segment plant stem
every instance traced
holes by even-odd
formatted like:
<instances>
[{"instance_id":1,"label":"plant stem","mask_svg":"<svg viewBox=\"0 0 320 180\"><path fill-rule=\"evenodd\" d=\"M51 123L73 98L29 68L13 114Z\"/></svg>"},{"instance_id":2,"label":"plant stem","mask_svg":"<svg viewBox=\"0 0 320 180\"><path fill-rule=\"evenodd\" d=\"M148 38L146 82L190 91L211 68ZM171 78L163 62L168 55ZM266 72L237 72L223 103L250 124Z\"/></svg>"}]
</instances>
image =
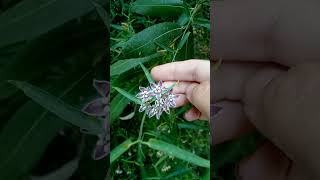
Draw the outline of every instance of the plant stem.
<instances>
[{"instance_id":1,"label":"plant stem","mask_svg":"<svg viewBox=\"0 0 320 180\"><path fill-rule=\"evenodd\" d=\"M190 27L197 12L201 7L203 5L199 4L196 4L195 8L193 9L189 20L187 24L184 28L184 31L182 37L183 38L187 32L187 31ZM178 48L174 53L172 60L172 62L175 61L177 55L179 51Z\"/></svg>"},{"instance_id":2,"label":"plant stem","mask_svg":"<svg viewBox=\"0 0 320 180\"><path fill-rule=\"evenodd\" d=\"M142 138L144 122L146 117L146 113L144 113L141 123L140 128L139 134L137 142L139 143L138 146L138 153L137 151L138 155L137 162L143 165L141 167L140 165L140 170L141 176L144 180L145 177L147 177L146 171L144 166L143 163L145 157L144 157L142 149L142 145L140 145L144 142L142 142Z\"/></svg>"},{"instance_id":3,"label":"plant stem","mask_svg":"<svg viewBox=\"0 0 320 180\"><path fill-rule=\"evenodd\" d=\"M144 113L141 123L140 128L138 139L138 141L143 141L142 140L142 133L145 119L146 115L146 113ZM141 144L140 142L138 143Z\"/></svg>"}]
</instances>

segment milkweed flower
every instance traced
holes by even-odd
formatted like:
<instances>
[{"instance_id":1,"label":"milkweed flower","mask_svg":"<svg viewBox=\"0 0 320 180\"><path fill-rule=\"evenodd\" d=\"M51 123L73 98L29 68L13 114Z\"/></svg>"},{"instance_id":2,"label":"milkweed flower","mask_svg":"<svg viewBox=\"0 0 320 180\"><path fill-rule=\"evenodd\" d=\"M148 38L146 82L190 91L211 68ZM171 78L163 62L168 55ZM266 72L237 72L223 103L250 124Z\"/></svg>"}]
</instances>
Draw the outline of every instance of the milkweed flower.
<instances>
[{"instance_id":1,"label":"milkweed flower","mask_svg":"<svg viewBox=\"0 0 320 180\"><path fill-rule=\"evenodd\" d=\"M95 88L97 92L100 96L86 104L83 108L82 111L88 115L96 117L102 120L103 133L99 135L99 138L97 142L96 141L96 146L93 152L93 159L98 160L105 158L109 153L110 151L110 138L108 117L109 111L109 81L95 80L93 82L93 87Z\"/></svg>"},{"instance_id":2,"label":"milkweed flower","mask_svg":"<svg viewBox=\"0 0 320 180\"><path fill-rule=\"evenodd\" d=\"M175 100L178 96L174 94L173 93L172 88L168 88L164 86L162 81L157 82L159 83L150 83L149 87L139 87L140 92L135 96L141 100L141 104L139 109L139 113L145 111L149 118L153 117L154 116L158 119L159 119L163 112L170 113L170 108L172 108L176 107L176 100Z\"/></svg>"}]
</instances>

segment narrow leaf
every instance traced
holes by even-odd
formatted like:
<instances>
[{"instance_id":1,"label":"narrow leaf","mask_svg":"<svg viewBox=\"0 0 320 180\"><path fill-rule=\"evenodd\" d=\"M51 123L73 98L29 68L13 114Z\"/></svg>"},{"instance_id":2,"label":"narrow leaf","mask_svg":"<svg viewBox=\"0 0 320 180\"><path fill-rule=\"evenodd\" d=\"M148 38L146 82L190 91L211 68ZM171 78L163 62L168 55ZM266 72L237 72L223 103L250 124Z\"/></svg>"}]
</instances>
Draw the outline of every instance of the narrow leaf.
<instances>
[{"instance_id":1,"label":"narrow leaf","mask_svg":"<svg viewBox=\"0 0 320 180\"><path fill-rule=\"evenodd\" d=\"M70 161L64 164L63 166L56 170L45 175L41 176L33 176L32 175L31 180L58 180L56 179L62 180L66 180L71 178L73 174L77 169L78 168L79 160L78 158L75 159Z\"/></svg>"},{"instance_id":2,"label":"narrow leaf","mask_svg":"<svg viewBox=\"0 0 320 180\"><path fill-rule=\"evenodd\" d=\"M197 25L204 27L208 30L210 31L210 27L211 23L210 25L210 20L202 18L195 18L193 22L196 26Z\"/></svg>"},{"instance_id":3,"label":"narrow leaf","mask_svg":"<svg viewBox=\"0 0 320 180\"><path fill-rule=\"evenodd\" d=\"M104 8L103 7L103 6L95 2L93 2L94 6L95 6L97 11L99 15L103 21L109 32L110 32L109 18L108 14Z\"/></svg>"},{"instance_id":4,"label":"narrow leaf","mask_svg":"<svg viewBox=\"0 0 320 180\"><path fill-rule=\"evenodd\" d=\"M180 175L186 174L192 171L192 169L190 168L178 168L178 169L166 176L164 179L170 179L177 176L182 176Z\"/></svg>"},{"instance_id":5,"label":"narrow leaf","mask_svg":"<svg viewBox=\"0 0 320 180\"><path fill-rule=\"evenodd\" d=\"M129 120L133 118L135 114L135 111L134 111L129 114L123 117L120 117L120 120Z\"/></svg>"},{"instance_id":6,"label":"narrow leaf","mask_svg":"<svg viewBox=\"0 0 320 180\"><path fill-rule=\"evenodd\" d=\"M30 100L30 101L25 104L11 117L6 125L2 130L0 136L0 144L5 145L0 150L0 179L8 179L17 180L23 174L27 173L41 157L47 146L65 125L64 121L60 120L59 118L48 115L42 107Z\"/></svg>"},{"instance_id":7,"label":"narrow leaf","mask_svg":"<svg viewBox=\"0 0 320 180\"><path fill-rule=\"evenodd\" d=\"M191 33L189 30L181 39L177 47L178 50L182 49L183 47L186 43Z\"/></svg>"},{"instance_id":8,"label":"narrow leaf","mask_svg":"<svg viewBox=\"0 0 320 180\"><path fill-rule=\"evenodd\" d=\"M0 179L7 179L14 180L21 179L21 176L26 174L31 171L34 166L39 160L42 157L46 147L58 133L67 124L63 120L47 111L39 105L31 100L30 100L17 110L2 129L0 133L0 144L6 144L0 148ZM84 81L88 81L88 84L92 79L92 77L87 76L87 66L77 65L76 71L72 71L66 74L62 79L52 82L49 88L51 93L55 94L74 104L78 103L78 98L74 98L84 94L85 89L81 88L74 91L75 87L82 87L87 85L87 83L79 83Z\"/></svg>"},{"instance_id":9,"label":"narrow leaf","mask_svg":"<svg viewBox=\"0 0 320 180\"><path fill-rule=\"evenodd\" d=\"M110 75L111 77L116 75L120 75L130 70L139 65L139 63L142 63L149 62L158 58L159 57L163 56L163 53L155 53L155 54L148 56L140 58L136 58L130 59L120 60L115 63L111 65L110 70Z\"/></svg>"},{"instance_id":10,"label":"narrow leaf","mask_svg":"<svg viewBox=\"0 0 320 180\"><path fill-rule=\"evenodd\" d=\"M39 88L25 82L17 81L8 81L12 84L21 90L30 98L35 102L37 103L49 111L54 114L68 122L79 127L88 131L88 133L98 135L102 133L103 131L97 120L94 119L87 116L79 111L73 107L67 104L60 99L59 99L45 91Z\"/></svg>"},{"instance_id":11,"label":"narrow leaf","mask_svg":"<svg viewBox=\"0 0 320 180\"><path fill-rule=\"evenodd\" d=\"M185 129L200 130L204 130L209 128L207 127L206 127L194 124L195 123L179 123L177 124L180 130L181 129Z\"/></svg>"},{"instance_id":12,"label":"narrow leaf","mask_svg":"<svg viewBox=\"0 0 320 180\"><path fill-rule=\"evenodd\" d=\"M183 60L190 59L194 58L194 51L195 53L194 44L194 37L193 33L191 33L185 43L183 47L179 50L177 56L176 55L176 60ZM188 30L190 30L190 32L192 32L192 27Z\"/></svg>"},{"instance_id":13,"label":"narrow leaf","mask_svg":"<svg viewBox=\"0 0 320 180\"><path fill-rule=\"evenodd\" d=\"M130 101L130 100L121 94L119 93L113 98L110 104L110 109L111 107L110 114L110 124L111 124L119 117L126 107ZM136 85L134 86L128 90L128 93L131 93L135 91L138 87L138 85Z\"/></svg>"},{"instance_id":14,"label":"narrow leaf","mask_svg":"<svg viewBox=\"0 0 320 180\"><path fill-rule=\"evenodd\" d=\"M160 47L169 52L174 53L175 51L171 48L164 45L156 41L154 43L158 45Z\"/></svg>"},{"instance_id":15,"label":"narrow leaf","mask_svg":"<svg viewBox=\"0 0 320 180\"><path fill-rule=\"evenodd\" d=\"M145 144L149 146L150 148L161 151L177 158L188 162L201 167L210 168L210 161L196 155L192 153L182 149L174 145L164 142L160 140L152 139L151 139L147 142L143 144Z\"/></svg>"},{"instance_id":16,"label":"narrow leaf","mask_svg":"<svg viewBox=\"0 0 320 180\"><path fill-rule=\"evenodd\" d=\"M214 157L213 155L214 169L216 169L217 170L227 164L236 164L240 162L243 159L249 156L254 153L257 149L257 147L261 145L264 141L265 143L266 138L256 131L252 131L252 132L246 134L236 139L229 141L216 145L213 151Z\"/></svg>"},{"instance_id":17,"label":"narrow leaf","mask_svg":"<svg viewBox=\"0 0 320 180\"><path fill-rule=\"evenodd\" d=\"M170 45L174 39L178 37L181 33L182 29L178 24L169 22L163 22L165 23L161 23L151 26L136 34L123 44L122 53L123 56L126 57L135 58L143 56L147 56L153 54L157 51L157 47L158 47L156 43L153 43L156 41L161 44L165 46L170 46Z\"/></svg>"},{"instance_id":18,"label":"narrow leaf","mask_svg":"<svg viewBox=\"0 0 320 180\"><path fill-rule=\"evenodd\" d=\"M133 3L133 4L131 8L131 11L142 15L149 16L165 17L172 16L176 16L181 14L185 8L183 5L183 1L179 0L138 0Z\"/></svg>"},{"instance_id":19,"label":"narrow leaf","mask_svg":"<svg viewBox=\"0 0 320 180\"><path fill-rule=\"evenodd\" d=\"M117 87L112 87L119 92L121 94L130 100L138 104L142 104L142 102L137 98L126 91L122 89Z\"/></svg>"},{"instance_id":20,"label":"narrow leaf","mask_svg":"<svg viewBox=\"0 0 320 180\"><path fill-rule=\"evenodd\" d=\"M63 62L62 59L69 57L73 58L74 54L82 54L86 51L79 50L80 46L87 50L92 49L92 46L88 47L94 39L101 38L105 32L99 25L99 30L96 30L98 24L71 22L60 28L58 28L36 39L30 41L20 50L18 52L11 63L6 63L0 70L0 101L5 99L11 96L19 90L5 81L12 79L22 81L32 81L42 76L46 72L50 71L49 69ZM95 47L95 51L102 49L103 44L101 39L101 47ZM85 59L77 62L81 63L87 62L90 60ZM92 53L90 57L92 58Z\"/></svg>"},{"instance_id":21,"label":"narrow leaf","mask_svg":"<svg viewBox=\"0 0 320 180\"><path fill-rule=\"evenodd\" d=\"M178 25L183 26L187 24L190 19L190 12L186 10L180 15L180 16L177 22L177 24L180 24Z\"/></svg>"},{"instance_id":22,"label":"narrow leaf","mask_svg":"<svg viewBox=\"0 0 320 180\"><path fill-rule=\"evenodd\" d=\"M116 160L124 153L133 145L132 141L129 139L125 141L113 149L110 154L110 164L111 164Z\"/></svg>"},{"instance_id":23,"label":"narrow leaf","mask_svg":"<svg viewBox=\"0 0 320 180\"><path fill-rule=\"evenodd\" d=\"M149 71L144 65L140 63L140 65L144 72L146 77L148 80L150 84L155 82L150 73L149 72Z\"/></svg>"},{"instance_id":24,"label":"narrow leaf","mask_svg":"<svg viewBox=\"0 0 320 180\"><path fill-rule=\"evenodd\" d=\"M0 46L2 46L21 41L26 40L30 40L43 34L71 20L82 16L93 10L94 6L87 0L50 0L46 1L40 0L24 0L12 8L5 12L0 15ZM102 4L106 2L98 0Z\"/></svg>"},{"instance_id":25,"label":"narrow leaf","mask_svg":"<svg viewBox=\"0 0 320 180\"><path fill-rule=\"evenodd\" d=\"M210 169L206 171L204 175L201 179L202 180L210 180L211 178L210 173Z\"/></svg>"}]
</instances>

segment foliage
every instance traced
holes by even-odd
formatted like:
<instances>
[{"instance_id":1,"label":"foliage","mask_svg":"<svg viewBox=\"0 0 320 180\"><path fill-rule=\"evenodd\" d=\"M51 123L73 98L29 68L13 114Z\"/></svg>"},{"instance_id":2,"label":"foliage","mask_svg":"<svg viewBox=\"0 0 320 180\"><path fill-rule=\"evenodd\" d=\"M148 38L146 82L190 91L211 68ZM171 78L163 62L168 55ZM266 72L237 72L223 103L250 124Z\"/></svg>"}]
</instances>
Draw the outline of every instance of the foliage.
<instances>
[{"instance_id":1,"label":"foliage","mask_svg":"<svg viewBox=\"0 0 320 180\"><path fill-rule=\"evenodd\" d=\"M140 102L135 97L139 90L139 86L146 87L153 81L149 74L150 69L155 66L169 62L189 59L193 58L208 59L209 49L209 0L195 1L167 0L139 0L135 1L125 0L115 1L111 1L111 24L110 28L111 38L111 104L110 118L111 128L111 177L115 179L125 178L130 179L198 179L205 176L209 177L208 173L210 154L208 122L185 122L181 116L191 107L187 106L171 111L169 115L161 115L160 119L146 117L146 114L138 112ZM203 20L201 25L199 19ZM144 64L141 69L139 65Z\"/></svg>"},{"instance_id":2,"label":"foliage","mask_svg":"<svg viewBox=\"0 0 320 180\"><path fill-rule=\"evenodd\" d=\"M105 2L98 0L95 5L89 1L83 0L70 1L58 0L47 1L37 0L0 0L0 102L1 106L0 115L0 179L18 180L23 179L80 179L101 180L106 176L107 166L106 159L99 161L94 161L91 156L97 140L96 135L101 132L98 119L81 113L81 108L88 102L98 96L91 85L93 79L101 79L108 80L106 61L107 53L106 40L107 28L101 19ZM30 99L25 96L19 89L23 90Z\"/></svg>"},{"instance_id":3,"label":"foliage","mask_svg":"<svg viewBox=\"0 0 320 180\"><path fill-rule=\"evenodd\" d=\"M266 138L256 131L252 131L251 133L245 134L238 138L216 145L213 151L212 165L211 168L214 169L213 177L220 180L227 179L236 179L235 168L238 163L242 160L254 153L259 146L265 142Z\"/></svg>"}]
</instances>

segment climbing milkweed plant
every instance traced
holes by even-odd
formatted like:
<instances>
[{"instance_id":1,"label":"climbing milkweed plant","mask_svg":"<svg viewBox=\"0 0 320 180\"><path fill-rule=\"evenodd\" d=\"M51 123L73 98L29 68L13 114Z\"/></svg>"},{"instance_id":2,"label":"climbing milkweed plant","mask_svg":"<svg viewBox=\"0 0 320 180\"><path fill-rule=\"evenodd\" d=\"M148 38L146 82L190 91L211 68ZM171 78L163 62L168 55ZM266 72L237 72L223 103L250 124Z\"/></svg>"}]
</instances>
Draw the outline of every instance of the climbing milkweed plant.
<instances>
[{"instance_id":1,"label":"climbing milkweed plant","mask_svg":"<svg viewBox=\"0 0 320 180\"><path fill-rule=\"evenodd\" d=\"M111 81L110 125L111 129L111 149L110 158L112 178L125 178L138 179L153 178L157 179L178 177L185 178L198 178L204 176L208 177L208 171L210 166L209 157L210 152L208 136L209 132L208 122L200 122L188 123L183 120L181 115L188 110L189 105L176 110L175 100L179 96L173 93L172 89L178 82L169 87L164 86L163 81L155 82L152 78L149 71L153 66L170 62L196 58L208 58L207 54L200 56L196 53L203 51L208 45L203 46L199 45L199 35L208 34L210 28L209 15L209 0L188 1L176 0L153 0L119 1L113 0L111 4L111 67L110 71Z\"/></svg>"},{"instance_id":2,"label":"climbing milkweed plant","mask_svg":"<svg viewBox=\"0 0 320 180\"><path fill-rule=\"evenodd\" d=\"M93 86L96 90L100 96L100 97L97 98L91 101L83 107L82 112L86 113L87 115L96 117L100 119L102 123L103 131L102 133L98 135L99 138L96 144L96 146L94 150L92 155L93 159L98 160L105 158L109 153L110 151L110 132L108 115L109 111L109 82L107 81L95 80L93 82Z\"/></svg>"}]
</instances>

